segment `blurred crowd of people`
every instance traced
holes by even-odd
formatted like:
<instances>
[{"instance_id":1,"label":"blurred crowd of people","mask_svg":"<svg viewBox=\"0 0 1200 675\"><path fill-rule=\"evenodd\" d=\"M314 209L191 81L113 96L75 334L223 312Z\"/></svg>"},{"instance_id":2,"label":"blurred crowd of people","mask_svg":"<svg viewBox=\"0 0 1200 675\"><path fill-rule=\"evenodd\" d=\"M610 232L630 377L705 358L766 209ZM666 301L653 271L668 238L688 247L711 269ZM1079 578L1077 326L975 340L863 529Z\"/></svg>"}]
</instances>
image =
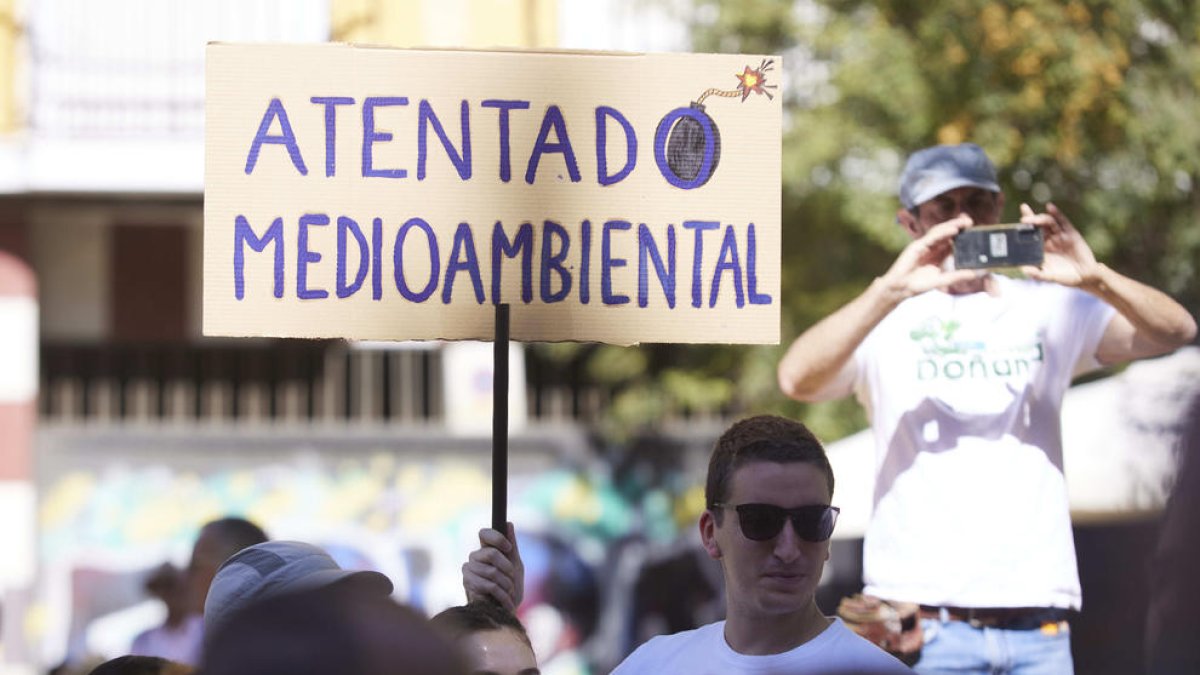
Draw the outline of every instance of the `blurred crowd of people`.
<instances>
[{"instance_id":1,"label":"blurred crowd of people","mask_svg":"<svg viewBox=\"0 0 1200 675\"><path fill-rule=\"evenodd\" d=\"M505 534L487 528L461 570L467 603L444 610L431 619L391 599L393 583L377 571L343 569L324 549L304 542L268 540L265 532L243 519L225 518L202 527L185 576L159 569L147 585L167 602L179 602L163 626L138 636L134 653L104 662L89 672L99 675L194 672L209 675L426 674L457 673L535 675L540 672L533 646L516 613L525 596L525 567L512 525ZM834 476L823 446L801 422L761 415L734 423L717 441L709 467L708 508L698 523L707 555L722 562L728 617L699 629L649 641L618 667L618 672L668 672L711 661L736 668L759 664L846 673L909 673L903 664L850 631L839 619L826 618L816 606L815 593L825 563L838 509L831 505ZM756 575L769 566L773 587L764 594ZM198 626L189 620L198 606L202 609ZM779 507L772 502L795 503L799 506Z\"/></svg>"},{"instance_id":2,"label":"blurred crowd of people","mask_svg":"<svg viewBox=\"0 0 1200 675\"><path fill-rule=\"evenodd\" d=\"M229 516L202 526L186 570L163 565L147 576L145 589L168 607L164 624L137 635L128 654L100 663L83 663L55 670L56 675L267 675L423 673L498 673L532 675L541 672L532 642L517 612L525 598L526 569L512 524L504 534L485 527L461 571L467 603L444 610L428 620L420 611L393 600L393 583L379 571L342 569L324 549L300 541L270 541L263 529L243 519ZM762 415L733 424L714 446L706 483L706 508L698 524L702 551L721 564L726 610L725 619L649 640L615 669L618 673L696 672L758 672L909 673L909 667L859 635L840 617L825 617L813 600L838 514L832 503L834 478L822 445L800 422ZM1200 398L1192 406L1180 456L1181 469L1154 558L1154 579L1146 637L1148 673L1194 673L1200 662L1193 638L1200 590L1192 566L1200 557L1193 534L1197 518L1196 452L1200 447Z\"/></svg>"}]
</instances>

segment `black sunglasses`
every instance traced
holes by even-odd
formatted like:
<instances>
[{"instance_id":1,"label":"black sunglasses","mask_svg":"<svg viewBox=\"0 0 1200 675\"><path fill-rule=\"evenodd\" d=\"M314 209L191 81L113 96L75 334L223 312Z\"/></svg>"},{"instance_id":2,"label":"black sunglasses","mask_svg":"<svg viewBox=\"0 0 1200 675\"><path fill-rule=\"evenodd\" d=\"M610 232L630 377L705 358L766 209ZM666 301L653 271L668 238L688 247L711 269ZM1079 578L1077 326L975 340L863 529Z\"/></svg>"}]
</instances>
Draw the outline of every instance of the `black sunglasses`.
<instances>
[{"instance_id":1,"label":"black sunglasses","mask_svg":"<svg viewBox=\"0 0 1200 675\"><path fill-rule=\"evenodd\" d=\"M840 508L828 505L809 505L788 509L773 504L751 503L737 505L714 503L714 508L727 508L736 510L741 531L745 538L756 541L768 541L779 535L786 521L790 519L794 530L798 537L806 541L816 543L828 540L832 535Z\"/></svg>"}]
</instances>

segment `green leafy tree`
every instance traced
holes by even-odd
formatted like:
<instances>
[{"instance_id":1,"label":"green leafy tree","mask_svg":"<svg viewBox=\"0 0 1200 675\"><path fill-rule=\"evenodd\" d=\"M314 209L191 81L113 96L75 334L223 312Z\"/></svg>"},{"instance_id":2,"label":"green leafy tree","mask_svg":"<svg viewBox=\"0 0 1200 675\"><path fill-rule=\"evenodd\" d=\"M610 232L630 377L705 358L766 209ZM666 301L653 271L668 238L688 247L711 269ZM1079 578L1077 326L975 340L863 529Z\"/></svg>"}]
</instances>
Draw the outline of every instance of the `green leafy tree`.
<instances>
[{"instance_id":1,"label":"green leafy tree","mask_svg":"<svg viewBox=\"0 0 1200 675\"><path fill-rule=\"evenodd\" d=\"M1200 257L1200 95L1200 4L1167 0L1087 1L897 0L695 0L687 13L696 51L782 54L785 116L783 175L783 344L775 348L650 346L616 357L610 347L572 349L569 356L596 381L614 386L613 427L629 429L671 412L775 411L802 417L824 438L837 438L865 423L853 402L805 406L785 401L775 386L774 368L788 340L859 293L874 277L883 272L908 238L895 223L895 185L906 154L922 146L971 140L982 145L997 164L1007 197L1006 220L1015 220L1022 201L1040 210L1048 200L1059 205L1082 231L1100 259L1127 274L1170 292L1196 314L1200 307L1196 265Z\"/></svg>"}]
</instances>

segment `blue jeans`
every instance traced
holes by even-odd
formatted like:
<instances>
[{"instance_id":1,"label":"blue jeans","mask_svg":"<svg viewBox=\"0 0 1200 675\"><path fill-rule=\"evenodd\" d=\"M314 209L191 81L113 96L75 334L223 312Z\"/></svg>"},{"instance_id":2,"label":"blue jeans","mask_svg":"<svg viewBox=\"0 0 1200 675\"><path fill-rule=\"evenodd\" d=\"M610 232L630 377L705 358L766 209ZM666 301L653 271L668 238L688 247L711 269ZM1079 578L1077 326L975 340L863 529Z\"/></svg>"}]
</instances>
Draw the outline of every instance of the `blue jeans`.
<instances>
[{"instance_id":1,"label":"blue jeans","mask_svg":"<svg viewBox=\"0 0 1200 675\"><path fill-rule=\"evenodd\" d=\"M1069 632L1066 621L1057 624L1057 630L1014 630L984 627L976 628L963 621L943 621L923 617L922 624L925 640L920 660L913 668L921 675L930 675L976 673L982 675L1072 675L1073 669Z\"/></svg>"}]
</instances>

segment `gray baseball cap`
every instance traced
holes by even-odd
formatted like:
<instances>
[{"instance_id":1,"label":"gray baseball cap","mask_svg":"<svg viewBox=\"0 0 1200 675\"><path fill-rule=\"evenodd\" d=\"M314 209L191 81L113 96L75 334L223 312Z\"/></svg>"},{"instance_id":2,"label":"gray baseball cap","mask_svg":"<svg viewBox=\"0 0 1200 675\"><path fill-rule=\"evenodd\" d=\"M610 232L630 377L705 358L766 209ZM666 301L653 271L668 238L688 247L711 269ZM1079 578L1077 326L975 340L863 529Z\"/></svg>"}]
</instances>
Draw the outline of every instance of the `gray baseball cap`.
<instances>
[{"instance_id":1,"label":"gray baseball cap","mask_svg":"<svg viewBox=\"0 0 1200 675\"><path fill-rule=\"evenodd\" d=\"M981 147L971 142L955 145L941 145L929 147L916 152L909 157L900 179L900 200L905 208L911 209L941 194L959 187L977 187L997 193L1001 191L997 181L995 167Z\"/></svg>"},{"instance_id":2,"label":"gray baseball cap","mask_svg":"<svg viewBox=\"0 0 1200 675\"><path fill-rule=\"evenodd\" d=\"M216 573L205 601L204 614L205 632L209 634L232 615L259 600L295 592L314 589L342 582L358 584L386 596L392 593L393 585L385 575L374 571L342 569L323 549L306 543L294 541L269 541L243 549L224 562Z\"/></svg>"}]
</instances>

